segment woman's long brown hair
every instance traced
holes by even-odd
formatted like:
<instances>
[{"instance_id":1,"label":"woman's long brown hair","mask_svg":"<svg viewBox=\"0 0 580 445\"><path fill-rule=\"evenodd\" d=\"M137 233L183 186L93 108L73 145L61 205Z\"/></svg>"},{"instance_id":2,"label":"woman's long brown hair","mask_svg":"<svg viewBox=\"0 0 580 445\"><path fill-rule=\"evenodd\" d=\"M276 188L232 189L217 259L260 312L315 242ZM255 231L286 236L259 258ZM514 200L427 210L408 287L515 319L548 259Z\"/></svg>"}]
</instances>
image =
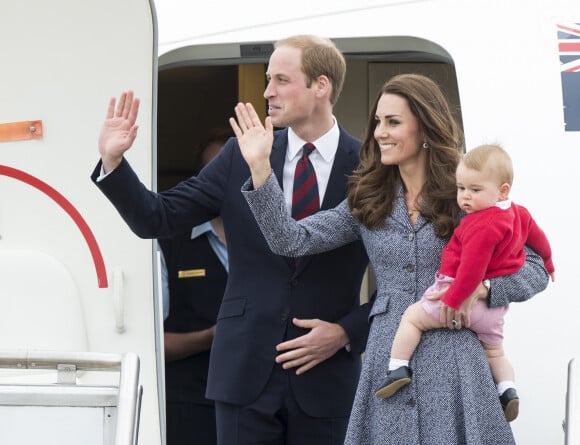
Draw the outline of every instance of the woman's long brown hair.
<instances>
[{"instance_id":1,"label":"woman's long brown hair","mask_svg":"<svg viewBox=\"0 0 580 445\"><path fill-rule=\"evenodd\" d=\"M375 101L369 116L366 134L360 154L360 165L349 178L348 202L354 218L368 228L378 228L383 226L386 218L392 211L398 188L402 185L398 165L384 166L380 161L380 151L374 136L376 110L380 97L385 94L393 94L404 98L408 103L411 113L417 118L419 129L428 145L425 177L426 181L419 194L420 212L422 216L433 224L436 235L443 238L449 237L457 223L459 210L456 201L456 185L455 172L463 148L459 128L452 114L447 100L438 85L427 77L415 74L402 74L394 77L385 83Z\"/></svg>"}]
</instances>

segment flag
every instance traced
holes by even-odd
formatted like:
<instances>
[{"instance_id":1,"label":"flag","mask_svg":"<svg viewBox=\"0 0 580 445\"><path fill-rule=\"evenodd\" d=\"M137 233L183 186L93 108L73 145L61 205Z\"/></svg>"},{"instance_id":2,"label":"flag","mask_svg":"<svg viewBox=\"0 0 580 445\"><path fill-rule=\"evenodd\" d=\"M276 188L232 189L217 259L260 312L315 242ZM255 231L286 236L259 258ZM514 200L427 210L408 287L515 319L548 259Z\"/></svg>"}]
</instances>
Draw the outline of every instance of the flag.
<instances>
[{"instance_id":1,"label":"flag","mask_svg":"<svg viewBox=\"0 0 580 445\"><path fill-rule=\"evenodd\" d=\"M573 24L558 24L557 27L561 77L564 111L565 131L580 131L580 23Z\"/></svg>"}]
</instances>

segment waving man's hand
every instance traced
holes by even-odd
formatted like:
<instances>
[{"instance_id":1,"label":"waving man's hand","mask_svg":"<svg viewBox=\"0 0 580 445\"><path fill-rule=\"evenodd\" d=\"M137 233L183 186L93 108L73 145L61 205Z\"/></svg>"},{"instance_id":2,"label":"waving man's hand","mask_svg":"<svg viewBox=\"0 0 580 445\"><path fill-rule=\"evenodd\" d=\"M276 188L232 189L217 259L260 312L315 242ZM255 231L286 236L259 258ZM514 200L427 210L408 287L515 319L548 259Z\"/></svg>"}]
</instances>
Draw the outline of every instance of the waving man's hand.
<instances>
[{"instance_id":1,"label":"waving man's hand","mask_svg":"<svg viewBox=\"0 0 580 445\"><path fill-rule=\"evenodd\" d=\"M117 108L115 109L116 99L112 98L109 103L105 121L102 127L99 138L99 151L101 156L104 172L107 173L111 171L119 165L125 152L130 148L136 138L138 127L135 123L137 118L139 106L139 99L135 98L132 90L121 94Z\"/></svg>"}]
</instances>

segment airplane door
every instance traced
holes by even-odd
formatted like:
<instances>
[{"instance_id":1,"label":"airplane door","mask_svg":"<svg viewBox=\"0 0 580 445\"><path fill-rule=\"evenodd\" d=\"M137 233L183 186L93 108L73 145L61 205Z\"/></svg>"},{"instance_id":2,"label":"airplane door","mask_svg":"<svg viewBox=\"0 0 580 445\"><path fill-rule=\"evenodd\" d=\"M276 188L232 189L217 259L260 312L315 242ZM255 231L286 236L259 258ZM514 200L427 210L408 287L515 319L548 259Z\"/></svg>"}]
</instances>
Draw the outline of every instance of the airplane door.
<instances>
[{"instance_id":1,"label":"airplane door","mask_svg":"<svg viewBox=\"0 0 580 445\"><path fill-rule=\"evenodd\" d=\"M0 40L2 44L2 66L0 76L0 264L9 265L0 281L0 349L41 349L117 353L135 352L140 358L140 380L143 390L139 438L139 444L161 444L163 382L161 311L156 291L157 283L153 241L139 239L130 231L112 206L89 179L99 157L97 139L111 97L131 88L141 98L138 139L127 157L146 187L156 187L152 172L156 170L154 112L156 108L157 36L154 6L150 0L87 0L80 2L65 0L23 0L6 4L0 17ZM0 382L15 376L14 372L0 375Z\"/></svg>"}]
</instances>

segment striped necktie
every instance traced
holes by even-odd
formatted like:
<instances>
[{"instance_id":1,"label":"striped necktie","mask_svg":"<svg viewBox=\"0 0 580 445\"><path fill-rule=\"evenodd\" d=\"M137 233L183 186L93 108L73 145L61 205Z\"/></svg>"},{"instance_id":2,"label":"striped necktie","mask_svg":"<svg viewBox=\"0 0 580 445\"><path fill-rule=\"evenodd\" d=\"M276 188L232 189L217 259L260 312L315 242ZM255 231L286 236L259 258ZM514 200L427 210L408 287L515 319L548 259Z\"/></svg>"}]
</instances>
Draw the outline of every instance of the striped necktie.
<instances>
[{"instance_id":1,"label":"striped necktie","mask_svg":"<svg viewBox=\"0 0 580 445\"><path fill-rule=\"evenodd\" d=\"M316 174L308 156L315 150L315 146L310 143L306 143L303 147L303 153L296 166L294 180L292 203L292 216L295 220L299 220L316 212L319 208L319 195Z\"/></svg>"}]
</instances>

